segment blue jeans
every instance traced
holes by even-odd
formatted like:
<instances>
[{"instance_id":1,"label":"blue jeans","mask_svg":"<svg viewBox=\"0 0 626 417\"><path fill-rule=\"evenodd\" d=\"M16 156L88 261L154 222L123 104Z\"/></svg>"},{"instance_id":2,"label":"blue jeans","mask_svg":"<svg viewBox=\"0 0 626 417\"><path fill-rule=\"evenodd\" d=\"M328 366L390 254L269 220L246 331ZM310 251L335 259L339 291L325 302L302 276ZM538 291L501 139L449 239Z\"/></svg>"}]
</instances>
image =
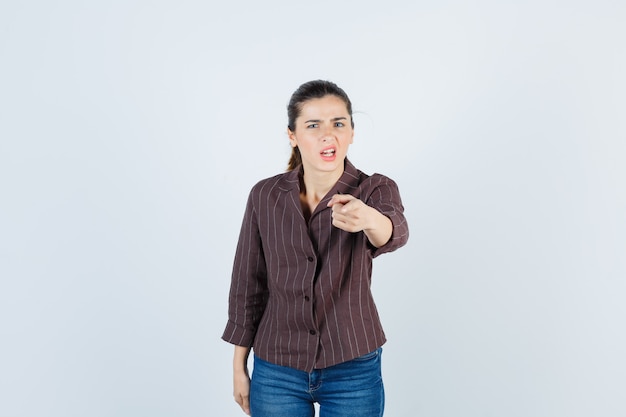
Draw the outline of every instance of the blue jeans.
<instances>
[{"instance_id":1,"label":"blue jeans","mask_svg":"<svg viewBox=\"0 0 626 417\"><path fill-rule=\"evenodd\" d=\"M251 417L314 417L314 402L320 403L320 417L382 417L384 408L384 390L381 372L381 361L382 347L375 351L353 360L323 369L316 369L309 373L288 367L279 366L263 360L255 356L250 392Z\"/></svg>"}]
</instances>

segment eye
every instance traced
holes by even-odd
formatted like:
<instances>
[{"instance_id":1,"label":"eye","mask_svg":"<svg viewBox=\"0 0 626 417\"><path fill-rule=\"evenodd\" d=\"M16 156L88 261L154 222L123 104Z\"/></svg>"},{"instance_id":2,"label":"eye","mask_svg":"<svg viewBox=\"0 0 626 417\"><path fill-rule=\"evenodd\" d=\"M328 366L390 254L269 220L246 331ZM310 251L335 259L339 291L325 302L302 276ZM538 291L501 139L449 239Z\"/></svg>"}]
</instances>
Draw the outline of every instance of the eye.
<instances>
[{"instance_id":1,"label":"eye","mask_svg":"<svg viewBox=\"0 0 626 417\"><path fill-rule=\"evenodd\" d=\"M335 127L343 127L345 126L343 122L336 122L335 125Z\"/></svg>"},{"instance_id":2,"label":"eye","mask_svg":"<svg viewBox=\"0 0 626 417\"><path fill-rule=\"evenodd\" d=\"M310 124L306 126L308 128L306 129L317 128L318 126L318 124L317 123L313 123L311 124Z\"/></svg>"}]
</instances>

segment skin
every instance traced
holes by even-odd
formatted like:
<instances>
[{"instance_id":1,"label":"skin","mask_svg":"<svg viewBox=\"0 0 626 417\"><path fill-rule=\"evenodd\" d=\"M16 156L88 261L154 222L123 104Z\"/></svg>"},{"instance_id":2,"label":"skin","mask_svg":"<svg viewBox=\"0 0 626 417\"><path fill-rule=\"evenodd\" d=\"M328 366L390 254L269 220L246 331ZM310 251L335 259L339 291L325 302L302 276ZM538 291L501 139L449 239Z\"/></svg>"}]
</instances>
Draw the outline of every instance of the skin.
<instances>
[{"instance_id":1,"label":"skin","mask_svg":"<svg viewBox=\"0 0 626 417\"><path fill-rule=\"evenodd\" d=\"M351 117L342 99L332 95L328 95L322 98L309 100L303 104L300 115L296 120L294 131L287 130L291 146L299 148L301 154L304 174L300 197L305 217L310 216L322 200L343 174L344 162L349 146L353 141L354 131L351 125ZM350 233L363 232L373 246L380 247L389 241L392 233L392 224L389 218L353 196L346 194L335 194L326 206L332 208L332 225ZM233 371L234 398L246 414L250 415L249 399L250 381L247 365L250 347L235 346L233 362ZM322 152L329 149L335 150L333 156L323 156Z\"/></svg>"},{"instance_id":2,"label":"skin","mask_svg":"<svg viewBox=\"0 0 626 417\"><path fill-rule=\"evenodd\" d=\"M235 400L246 414L250 415L249 395L250 389L250 379L247 365L250 348L241 346L235 346L233 362L233 385L234 389L233 394Z\"/></svg>"}]
</instances>

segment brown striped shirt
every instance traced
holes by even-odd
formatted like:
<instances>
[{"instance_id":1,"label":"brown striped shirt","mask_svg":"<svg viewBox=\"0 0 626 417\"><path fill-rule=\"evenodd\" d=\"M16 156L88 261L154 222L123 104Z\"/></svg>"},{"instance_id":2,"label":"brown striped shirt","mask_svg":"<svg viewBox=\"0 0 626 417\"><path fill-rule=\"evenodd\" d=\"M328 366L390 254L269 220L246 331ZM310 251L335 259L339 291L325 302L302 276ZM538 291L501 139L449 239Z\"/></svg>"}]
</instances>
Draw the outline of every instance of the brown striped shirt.
<instances>
[{"instance_id":1,"label":"brown striped shirt","mask_svg":"<svg viewBox=\"0 0 626 417\"><path fill-rule=\"evenodd\" d=\"M398 188L394 181L380 174L369 176L358 170L346 159L344 173L311 215L308 225L303 215L300 200L299 176L302 172L301 168L260 181L250 192L235 256L229 300L229 317L222 339L239 346L253 346L255 354L266 361L306 371L323 368L356 358L380 347L386 340L370 290L373 257L405 245L408 238L408 229ZM331 209L326 206L331 197L337 193L350 194L389 217L394 225L390 241L378 249L372 246L363 232L351 233L332 226Z\"/></svg>"}]
</instances>

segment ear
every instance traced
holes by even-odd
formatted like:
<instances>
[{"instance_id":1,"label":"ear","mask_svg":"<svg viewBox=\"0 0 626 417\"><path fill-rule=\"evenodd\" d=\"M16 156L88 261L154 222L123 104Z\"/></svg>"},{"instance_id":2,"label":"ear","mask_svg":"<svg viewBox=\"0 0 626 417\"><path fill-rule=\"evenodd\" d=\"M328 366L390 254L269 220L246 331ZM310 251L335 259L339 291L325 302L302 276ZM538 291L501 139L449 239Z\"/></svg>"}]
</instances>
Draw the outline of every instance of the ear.
<instances>
[{"instance_id":1,"label":"ear","mask_svg":"<svg viewBox=\"0 0 626 417\"><path fill-rule=\"evenodd\" d=\"M294 132L293 132L288 128L287 127L287 132L291 146L294 148L297 147L297 139Z\"/></svg>"},{"instance_id":2,"label":"ear","mask_svg":"<svg viewBox=\"0 0 626 417\"><path fill-rule=\"evenodd\" d=\"M354 138L354 129L352 129L351 139L350 140L350 144L353 144Z\"/></svg>"}]
</instances>

